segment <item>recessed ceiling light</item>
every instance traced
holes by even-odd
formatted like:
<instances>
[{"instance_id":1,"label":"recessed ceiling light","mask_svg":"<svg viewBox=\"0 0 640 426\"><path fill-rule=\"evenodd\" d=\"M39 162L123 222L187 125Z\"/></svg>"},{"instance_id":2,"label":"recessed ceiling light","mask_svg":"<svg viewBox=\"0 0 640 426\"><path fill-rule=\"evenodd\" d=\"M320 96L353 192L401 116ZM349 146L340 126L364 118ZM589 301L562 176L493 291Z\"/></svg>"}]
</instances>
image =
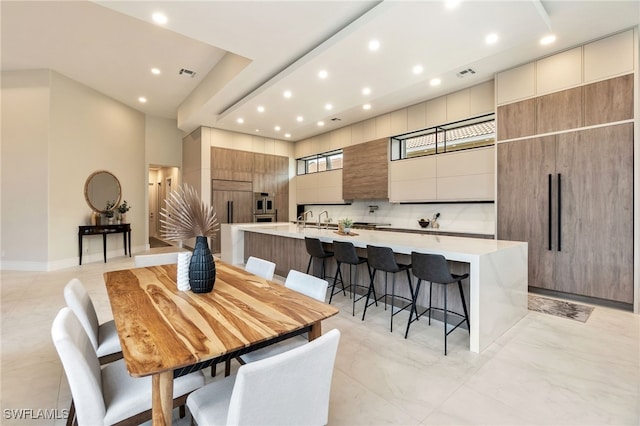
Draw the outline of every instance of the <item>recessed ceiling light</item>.
<instances>
[{"instance_id":1,"label":"recessed ceiling light","mask_svg":"<svg viewBox=\"0 0 640 426\"><path fill-rule=\"evenodd\" d=\"M380 46L380 42L376 39L372 39L369 43L368 46L369 50L373 51L377 51L378 50Z\"/></svg>"},{"instance_id":2,"label":"recessed ceiling light","mask_svg":"<svg viewBox=\"0 0 640 426\"><path fill-rule=\"evenodd\" d=\"M441 84L441 79L437 78L434 78L430 80L430 85L433 86L437 86Z\"/></svg>"},{"instance_id":3,"label":"recessed ceiling light","mask_svg":"<svg viewBox=\"0 0 640 426\"><path fill-rule=\"evenodd\" d=\"M240 117L241 118L237 118L237 120L236 120L238 124L242 124L244 123L244 119Z\"/></svg>"},{"instance_id":4,"label":"recessed ceiling light","mask_svg":"<svg viewBox=\"0 0 640 426\"><path fill-rule=\"evenodd\" d=\"M297 116L296 119L297 122L302 122L304 120L303 116Z\"/></svg>"},{"instance_id":5,"label":"recessed ceiling light","mask_svg":"<svg viewBox=\"0 0 640 426\"><path fill-rule=\"evenodd\" d=\"M492 34L487 35L485 39L486 44L490 44L488 45L495 44L498 40L498 35L494 33L490 33Z\"/></svg>"},{"instance_id":6,"label":"recessed ceiling light","mask_svg":"<svg viewBox=\"0 0 640 426\"><path fill-rule=\"evenodd\" d=\"M366 87L362 89L362 94L365 95L369 95L371 93L371 89L368 87Z\"/></svg>"},{"instance_id":7,"label":"recessed ceiling light","mask_svg":"<svg viewBox=\"0 0 640 426\"><path fill-rule=\"evenodd\" d=\"M460 4L460 0L445 0L445 6L450 9L452 9L456 7Z\"/></svg>"},{"instance_id":8,"label":"recessed ceiling light","mask_svg":"<svg viewBox=\"0 0 640 426\"><path fill-rule=\"evenodd\" d=\"M319 125L320 127L325 125L324 121L318 121L317 123L318 127Z\"/></svg>"},{"instance_id":9,"label":"recessed ceiling light","mask_svg":"<svg viewBox=\"0 0 640 426\"><path fill-rule=\"evenodd\" d=\"M283 96L286 98L291 98L292 96L292 92L289 90L287 90L283 92Z\"/></svg>"},{"instance_id":10,"label":"recessed ceiling light","mask_svg":"<svg viewBox=\"0 0 640 426\"><path fill-rule=\"evenodd\" d=\"M327 110L331 110L333 107L333 105L329 103L325 104L325 109Z\"/></svg>"},{"instance_id":11,"label":"recessed ceiling light","mask_svg":"<svg viewBox=\"0 0 640 426\"><path fill-rule=\"evenodd\" d=\"M280 131L281 129L281 127L276 125L274 128L275 131Z\"/></svg>"},{"instance_id":12,"label":"recessed ceiling light","mask_svg":"<svg viewBox=\"0 0 640 426\"><path fill-rule=\"evenodd\" d=\"M141 96L141 97L138 98L138 101L141 103L146 103L147 101L147 99L146 98Z\"/></svg>"},{"instance_id":13,"label":"recessed ceiling light","mask_svg":"<svg viewBox=\"0 0 640 426\"><path fill-rule=\"evenodd\" d=\"M257 107L257 111L261 113L265 111L265 110L264 106L261 105Z\"/></svg>"},{"instance_id":14,"label":"recessed ceiling light","mask_svg":"<svg viewBox=\"0 0 640 426\"><path fill-rule=\"evenodd\" d=\"M289 133L285 133L285 138L290 138L291 136L291 134Z\"/></svg>"},{"instance_id":15,"label":"recessed ceiling light","mask_svg":"<svg viewBox=\"0 0 640 426\"><path fill-rule=\"evenodd\" d=\"M258 133L260 132L260 129L255 129L255 132Z\"/></svg>"},{"instance_id":16,"label":"recessed ceiling light","mask_svg":"<svg viewBox=\"0 0 640 426\"><path fill-rule=\"evenodd\" d=\"M417 65L415 65L412 69L413 74L417 75L422 73L423 71L423 66L419 64Z\"/></svg>"},{"instance_id":17,"label":"recessed ceiling light","mask_svg":"<svg viewBox=\"0 0 640 426\"><path fill-rule=\"evenodd\" d=\"M157 75L161 74L161 73L160 69L156 68L152 68L151 71L152 74Z\"/></svg>"},{"instance_id":18,"label":"recessed ceiling light","mask_svg":"<svg viewBox=\"0 0 640 426\"><path fill-rule=\"evenodd\" d=\"M168 19L166 15L160 12L155 12L157 13L153 13L152 17L153 21L157 23L158 24L163 25L167 23L168 21Z\"/></svg>"},{"instance_id":19,"label":"recessed ceiling light","mask_svg":"<svg viewBox=\"0 0 640 426\"><path fill-rule=\"evenodd\" d=\"M556 38L556 36L552 34L545 36L540 40L540 44L543 45L547 45L552 43L555 42Z\"/></svg>"},{"instance_id":20,"label":"recessed ceiling light","mask_svg":"<svg viewBox=\"0 0 640 426\"><path fill-rule=\"evenodd\" d=\"M326 79L328 76L328 72L325 70L321 70L320 72L319 70L318 77L321 79Z\"/></svg>"},{"instance_id":21,"label":"recessed ceiling light","mask_svg":"<svg viewBox=\"0 0 640 426\"><path fill-rule=\"evenodd\" d=\"M361 107L365 110L370 110L371 108L371 104L365 104Z\"/></svg>"}]
</instances>

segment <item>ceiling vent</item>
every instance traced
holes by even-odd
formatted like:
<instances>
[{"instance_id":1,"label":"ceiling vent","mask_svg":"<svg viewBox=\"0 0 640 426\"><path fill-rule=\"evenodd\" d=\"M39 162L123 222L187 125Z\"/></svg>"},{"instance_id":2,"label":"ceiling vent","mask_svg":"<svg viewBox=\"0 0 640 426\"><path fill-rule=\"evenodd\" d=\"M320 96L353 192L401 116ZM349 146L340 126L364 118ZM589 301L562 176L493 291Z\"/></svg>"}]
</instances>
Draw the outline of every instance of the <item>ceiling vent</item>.
<instances>
[{"instance_id":1,"label":"ceiling vent","mask_svg":"<svg viewBox=\"0 0 640 426\"><path fill-rule=\"evenodd\" d=\"M470 68L469 68L461 71L456 74L458 78L462 78L475 74L476 72L474 69Z\"/></svg>"},{"instance_id":2,"label":"ceiling vent","mask_svg":"<svg viewBox=\"0 0 640 426\"><path fill-rule=\"evenodd\" d=\"M179 75L183 75L188 76L192 78L196 75L196 72L183 68L179 71Z\"/></svg>"},{"instance_id":3,"label":"ceiling vent","mask_svg":"<svg viewBox=\"0 0 640 426\"><path fill-rule=\"evenodd\" d=\"M341 119L336 117L332 118L329 120L336 122L341 121Z\"/></svg>"}]
</instances>

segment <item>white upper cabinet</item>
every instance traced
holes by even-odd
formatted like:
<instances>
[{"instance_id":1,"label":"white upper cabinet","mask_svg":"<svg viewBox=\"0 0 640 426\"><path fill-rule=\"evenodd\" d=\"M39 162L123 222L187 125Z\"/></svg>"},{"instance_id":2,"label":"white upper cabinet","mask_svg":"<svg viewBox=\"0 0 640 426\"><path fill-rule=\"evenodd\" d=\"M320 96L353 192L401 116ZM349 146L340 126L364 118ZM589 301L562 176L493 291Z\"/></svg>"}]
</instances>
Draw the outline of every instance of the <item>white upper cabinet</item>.
<instances>
[{"instance_id":1,"label":"white upper cabinet","mask_svg":"<svg viewBox=\"0 0 640 426\"><path fill-rule=\"evenodd\" d=\"M582 80L582 48L578 47L537 61L536 66L536 91L537 95L545 94L577 86L581 84Z\"/></svg>"},{"instance_id":2,"label":"white upper cabinet","mask_svg":"<svg viewBox=\"0 0 640 426\"><path fill-rule=\"evenodd\" d=\"M296 192L296 204L343 203L342 190L342 170L329 171L296 176L295 178Z\"/></svg>"},{"instance_id":3,"label":"white upper cabinet","mask_svg":"<svg viewBox=\"0 0 640 426\"><path fill-rule=\"evenodd\" d=\"M495 199L495 146L394 161L390 162L389 169L389 202L467 201L491 201Z\"/></svg>"},{"instance_id":4,"label":"white upper cabinet","mask_svg":"<svg viewBox=\"0 0 640 426\"><path fill-rule=\"evenodd\" d=\"M546 94L552 93L634 72L635 55L638 53L634 47L634 30L629 30L584 45L543 58L538 60L497 74L496 81L497 105L499 106Z\"/></svg>"},{"instance_id":5,"label":"white upper cabinet","mask_svg":"<svg viewBox=\"0 0 640 426\"><path fill-rule=\"evenodd\" d=\"M633 31L631 30L600 40L590 43L584 46L584 81L587 83L604 79L627 73L632 72L634 68L633 48L634 44Z\"/></svg>"}]
</instances>

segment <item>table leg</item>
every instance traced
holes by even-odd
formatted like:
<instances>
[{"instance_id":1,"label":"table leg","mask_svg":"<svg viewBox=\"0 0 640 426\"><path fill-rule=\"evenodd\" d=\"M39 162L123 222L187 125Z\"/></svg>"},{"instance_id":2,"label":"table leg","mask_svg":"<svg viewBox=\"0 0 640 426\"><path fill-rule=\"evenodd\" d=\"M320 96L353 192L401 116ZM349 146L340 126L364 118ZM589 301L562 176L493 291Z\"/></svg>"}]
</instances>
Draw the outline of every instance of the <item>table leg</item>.
<instances>
[{"instance_id":1,"label":"table leg","mask_svg":"<svg viewBox=\"0 0 640 426\"><path fill-rule=\"evenodd\" d=\"M82 250L83 248L82 235L80 235L78 236L79 248L79 265L82 265Z\"/></svg>"},{"instance_id":2,"label":"table leg","mask_svg":"<svg viewBox=\"0 0 640 426\"><path fill-rule=\"evenodd\" d=\"M123 245L125 257L127 254L127 231L123 232Z\"/></svg>"},{"instance_id":3,"label":"table leg","mask_svg":"<svg viewBox=\"0 0 640 426\"><path fill-rule=\"evenodd\" d=\"M171 425L172 421L173 393L173 371L167 371L152 375L152 423L154 426L159 425Z\"/></svg>"},{"instance_id":4,"label":"table leg","mask_svg":"<svg viewBox=\"0 0 640 426\"><path fill-rule=\"evenodd\" d=\"M107 234L105 233L103 233L103 247L104 263L107 263Z\"/></svg>"},{"instance_id":5,"label":"table leg","mask_svg":"<svg viewBox=\"0 0 640 426\"><path fill-rule=\"evenodd\" d=\"M131 230L130 230L127 232L128 236L128 245L129 257L131 257Z\"/></svg>"},{"instance_id":6,"label":"table leg","mask_svg":"<svg viewBox=\"0 0 640 426\"><path fill-rule=\"evenodd\" d=\"M308 334L308 340L311 341L321 336L322 334L321 326L321 322L320 321L311 325L311 329Z\"/></svg>"}]
</instances>

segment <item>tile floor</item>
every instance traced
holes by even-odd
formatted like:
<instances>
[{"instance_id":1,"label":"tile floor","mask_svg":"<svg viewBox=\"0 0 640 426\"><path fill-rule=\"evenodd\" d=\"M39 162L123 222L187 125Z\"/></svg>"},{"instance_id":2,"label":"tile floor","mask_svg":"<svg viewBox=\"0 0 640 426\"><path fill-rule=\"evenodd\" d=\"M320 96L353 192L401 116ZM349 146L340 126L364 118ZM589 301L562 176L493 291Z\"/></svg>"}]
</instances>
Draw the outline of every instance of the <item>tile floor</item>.
<instances>
[{"instance_id":1,"label":"tile floor","mask_svg":"<svg viewBox=\"0 0 640 426\"><path fill-rule=\"evenodd\" d=\"M396 316L394 333L390 333L388 312L381 307L368 310L366 320L360 321L363 300L352 318L349 298L334 295L334 303L342 308L341 314L325 322L324 329L339 328L342 334L334 375L330 408L330 425L467 425L640 425L640 316L613 309L597 307L585 323L532 312L480 355L468 352L468 333L458 329L450 336L448 356L444 357L441 322L428 327L426 320L413 324L407 341L404 336L407 313ZM64 304L62 289L69 279L79 277L90 292L101 321L112 319L102 276L104 271L133 267L132 258L118 257L103 263L94 263L49 273L1 271L1 425L64 425L64 419L47 419L39 409L61 416L70 403L70 394L64 373L50 338L51 321ZM188 426L190 416L175 423ZM171 250L165 247L152 252ZM14 418L22 412L23 419Z\"/></svg>"}]
</instances>

